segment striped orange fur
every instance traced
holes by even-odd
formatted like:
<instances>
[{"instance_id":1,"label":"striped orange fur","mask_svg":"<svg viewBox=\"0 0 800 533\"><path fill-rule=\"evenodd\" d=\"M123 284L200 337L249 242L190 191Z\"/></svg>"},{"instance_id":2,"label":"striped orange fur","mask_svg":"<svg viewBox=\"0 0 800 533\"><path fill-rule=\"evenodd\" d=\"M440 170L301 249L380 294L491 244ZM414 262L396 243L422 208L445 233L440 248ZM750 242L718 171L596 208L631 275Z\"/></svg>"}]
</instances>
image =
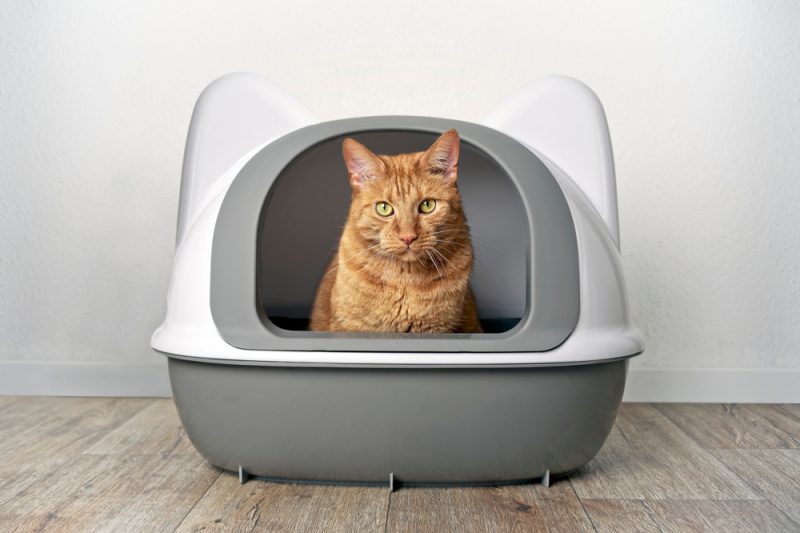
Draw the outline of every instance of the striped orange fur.
<instances>
[{"instance_id":1,"label":"striped orange fur","mask_svg":"<svg viewBox=\"0 0 800 533\"><path fill-rule=\"evenodd\" d=\"M425 152L378 156L352 138L343 141L343 154L352 190L350 209L337 251L325 271L314 302L310 329L315 331L392 332L481 332L475 302L469 284L473 255L469 231L456 182L460 139L455 129L443 133Z\"/></svg>"}]
</instances>

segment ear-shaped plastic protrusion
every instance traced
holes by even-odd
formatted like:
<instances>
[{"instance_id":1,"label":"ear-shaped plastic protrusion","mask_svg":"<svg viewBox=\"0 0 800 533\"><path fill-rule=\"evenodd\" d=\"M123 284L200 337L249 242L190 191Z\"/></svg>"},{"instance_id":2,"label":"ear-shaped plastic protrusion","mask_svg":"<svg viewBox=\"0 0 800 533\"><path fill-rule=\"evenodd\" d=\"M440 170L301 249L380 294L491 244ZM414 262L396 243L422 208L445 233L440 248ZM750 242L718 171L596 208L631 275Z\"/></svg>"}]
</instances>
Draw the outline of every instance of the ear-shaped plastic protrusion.
<instances>
[{"instance_id":1,"label":"ear-shaped plastic protrusion","mask_svg":"<svg viewBox=\"0 0 800 533\"><path fill-rule=\"evenodd\" d=\"M248 73L234 73L222 77L212 82L200 95L194 109L188 135L183 164L176 244L180 244L186 230L207 201L209 193L220 176L250 151L257 147L298 128L317 122L311 113L290 96L262 77Z\"/></svg>"},{"instance_id":2,"label":"ear-shaped plastic protrusion","mask_svg":"<svg viewBox=\"0 0 800 533\"><path fill-rule=\"evenodd\" d=\"M619 248L619 235L615 173L610 138L604 111L599 100L590 88L578 80L561 76L552 76L537 80L507 99L483 120L484 124L509 135L522 142L563 170L584 192L606 224L615 244Z\"/></svg>"}]
</instances>

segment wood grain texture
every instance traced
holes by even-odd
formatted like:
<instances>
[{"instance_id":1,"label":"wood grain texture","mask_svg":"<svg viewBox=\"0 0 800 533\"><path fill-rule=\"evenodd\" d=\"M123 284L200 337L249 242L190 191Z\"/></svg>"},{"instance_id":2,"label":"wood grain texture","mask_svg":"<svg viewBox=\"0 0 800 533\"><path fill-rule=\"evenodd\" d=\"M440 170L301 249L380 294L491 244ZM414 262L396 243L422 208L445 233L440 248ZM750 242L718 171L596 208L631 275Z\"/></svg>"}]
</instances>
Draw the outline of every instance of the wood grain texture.
<instances>
[{"instance_id":1,"label":"wood grain texture","mask_svg":"<svg viewBox=\"0 0 800 533\"><path fill-rule=\"evenodd\" d=\"M596 530L600 533L632 533L671 532L679 533L692 532L747 532L758 533L798 531L798 526L783 513L768 501L740 500L582 500Z\"/></svg>"},{"instance_id":2,"label":"wood grain texture","mask_svg":"<svg viewBox=\"0 0 800 533\"><path fill-rule=\"evenodd\" d=\"M704 448L800 448L800 418L780 406L772 405L701 404L656 404L657 409Z\"/></svg>"},{"instance_id":3,"label":"wood grain texture","mask_svg":"<svg viewBox=\"0 0 800 533\"><path fill-rule=\"evenodd\" d=\"M82 453L97 454L147 454L196 455L197 453L187 436L179 419L174 403L169 400L157 400L139 412L92 445Z\"/></svg>"},{"instance_id":4,"label":"wood grain texture","mask_svg":"<svg viewBox=\"0 0 800 533\"><path fill-rule=\"evenodd\" d=\"M8 408L14 409L18 405L24 402L25 397L21 396L0 396L0 420L3 420L4 411Z\"/></svg>"},{"instance_id":5,"label":"wood grain texture","mask_svg":"<svg viewBox=\"0 0 800 533\"><path fill-rule=\"evenodd\" d=\"M620 533L657 533L661 531L653 516L652 510L647 507L644 500L628 500L616 499L612 500L600 499L582 499L581 501L597 532Z\"/></svg>"},{"instance_id":6,"label":"wood grain texture","mask_svg":"<svg viewBox=\"0 0 800 533\"><path fill-rule=\"evenodd\" d=\"M797 417L800 417L800 404L780 404L779 407L783 409Z\"/></svg>"},{"instance_id":7,"label":"wood grain texture","mask_svg":"<svg viewBox=\"0 0 800 533\"><path fill-rule=\"evenodd\" d=\"M47 475L41 468L37 468L27 464L23 465L10 464L3 462L0 466L0 506L14 498L27 487L39 481Z\"/></svg>"},{"instance_id":8,"label":"wood grain texture","mask_svg":"<svg viewBox=\"0 0 800 533\"><path fill-rule=\"evenodd\" d=\"M723 500L716 501L702 500L698 501L677 500L663 501L647 501L646 503L662 531L672 533L683 533L689 531L703 531L768 533L769 532L782 533L799 531L798 525L792 521L783 513L767 501L745 501Z\"/></svg>"},{"instance_id":9,"label":"wood grain texture","mask_svg":"<svg viewBox=\"0 0 800 533\"><path fill-rule=\"evenodd\" d=\"M800 450L796 449L789 450L714 450L713 453L734 472L751 485L798 524L796 531L800 531Z\"/></svg>"},{"instance_id":10,"label":"wood grain texture","mask_svg":"<svg viewBox=\"0 0 800 533\"><path fill-rule=\"evenodd\" d=\"M222 475L180 525L178 532L238 532L261 531L312 532L368 532L381 531L385 523L390 491L384 487L366 487L286 484L252 480L243 485L239 485L238 478L232 475Z\"/></svg>"},{"instance_id":11,"label":"wood grain texture","mask_svg":"<svg viewBox=\"0 0 800 533\"><path fill-rule=\"evenodd\" d=\"M61 520L73 526L76 531L87 531L95 529L141 531L145 530L158 531L174 529L221 473L198 456L150 454L146 455L107 456L92 454L78 454L23 490L0 508L0 513L23 518L39 515Z\"/></svg>"},{"instance_id":12,"label":"wood grain texture","mask_svg":"<svg viewBox=\"0 0 800 533\"><path fill-rule=\"evenodd\" d=\"M582 470L546 489L540 485L469 488L402 488L390 495L386 487L348 487L276 484L255 480L239 486L238 477L210 466L191 446L170 400L94 398L0 397L0 531L267 531L643 531L800 531L800 451L795 420L800 416L800 405L624 405L608 442L597 458Z\"/></svg>"},{"instance_id":13,"label":"wood grain texture","mask_svg":"<svg viewBox=\"0 0 800 533\"><path fill-rule=\"evenodd\" d=\"M762 498L715 457L689 437L651 405L641 404L623 404L615 426L603 449L587 466L571 476L571 481L580 499L758 499Z\"/></svg>"},{"instance_id":14,"label":"wood grain texture","mask_svg":"<svg viewBox=\"0 0 800 533\"><path fill-rule=\"evenodd\" d=\"M104 436L110 430L125 422L132 416L155 401L151 399L83 398L20 397L15 405L6 407L0 415L0 456L3 462L35 462L45 456L60 455L66 457L71 453L79 453Z\"/></svg>"},{"instance_id":15,"label":"wood grain texture","mask_svg":"<svg viewBox=\"0 0 800 533\"><path fill-rule=\"evenodd\" d=\"M121 531L174 530L221 472L206 463L199 455L174 453L174 447L159 446L164 427L158 413L172 404L168 400L87 398L39 398L32 401L22 401L12 413L7 409L2 412L3 428L13 427L14 438L2 443L5 453L0 460L0 472L13 472L17 482L15 494L0 505L1 530ZM148 446L132 446L119 454L85 453L120 429L121 436L136 433L124 427L132 421L137 422L136 431L153 442ZM137 453L140 449L152 450L157 453ZM136 416L146 411L144 418Z\"/></svg>"},{"instance_id":16,"label":"wood grain texture","mask_svg":"<svg viewBox=\"0 0 800 533\"><path fill-rule=\"evenodd\" d=\"M570 532L593 531L592 525L568 482L562 480L548 489L538 485L524 485L497 487L465 488L406 488L392 494L387 531L395 533L404 532L433 531L482 532L518 532L529 531Z\"/></svg>"},{"instance_id":17,"label":"wood grain texture","mask_svg":"<svg viewBox=\"0 0 800 533\"><path fill-rule=\"evenodd\" d=\"M149 399L73 398L54 398L16 397L13 403L7 403L0 413L0 505L13 498L28 486L40 482L87 447L103 437L108 431L115 428L154 401Z\"/></svg>"}]
</instances>

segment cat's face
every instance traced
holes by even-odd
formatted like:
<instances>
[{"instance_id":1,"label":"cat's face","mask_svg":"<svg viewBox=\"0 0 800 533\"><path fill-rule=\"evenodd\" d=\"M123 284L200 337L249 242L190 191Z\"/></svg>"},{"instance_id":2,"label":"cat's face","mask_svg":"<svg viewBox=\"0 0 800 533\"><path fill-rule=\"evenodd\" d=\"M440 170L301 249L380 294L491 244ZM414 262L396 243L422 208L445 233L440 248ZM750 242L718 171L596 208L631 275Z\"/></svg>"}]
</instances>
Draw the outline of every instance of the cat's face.
<instances>
[{"instance_id":1,"label":"cat's face","mask_svg":"<svg viewBox=\"0 0 800 533\"><path fill-rule=\"evenodd\" d=\"M423 152L390 156L376 155L353 139L346 139L343 144L343 154L348 170L353 194L349 222L367 246L370 253L393 259L410 262L426 258L436 261L446 252L455 246L466 226L456 185L459 148L459 138L456 130L450 130L439 137L429 149Z\"/></svg>"}]
</instances>

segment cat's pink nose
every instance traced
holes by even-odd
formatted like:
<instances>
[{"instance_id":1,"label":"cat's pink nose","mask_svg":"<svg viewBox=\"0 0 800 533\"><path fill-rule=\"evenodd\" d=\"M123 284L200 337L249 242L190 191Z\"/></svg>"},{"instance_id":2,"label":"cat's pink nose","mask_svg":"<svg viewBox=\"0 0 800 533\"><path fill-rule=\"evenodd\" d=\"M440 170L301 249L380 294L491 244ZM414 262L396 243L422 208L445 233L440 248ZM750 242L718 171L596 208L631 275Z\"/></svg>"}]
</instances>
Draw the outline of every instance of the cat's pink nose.
<instances>
[{"instance_id":1,"label":"cat's pink nose","mask_svg":"<svg viewBox=\"0 0 800 533\"><path fill-rule=\"evenodd\" d=\"M417 239L417 235L403 235L399 236L399 239L404 242L407 246L409 246Z\"/></svg>"}]
</instances>

